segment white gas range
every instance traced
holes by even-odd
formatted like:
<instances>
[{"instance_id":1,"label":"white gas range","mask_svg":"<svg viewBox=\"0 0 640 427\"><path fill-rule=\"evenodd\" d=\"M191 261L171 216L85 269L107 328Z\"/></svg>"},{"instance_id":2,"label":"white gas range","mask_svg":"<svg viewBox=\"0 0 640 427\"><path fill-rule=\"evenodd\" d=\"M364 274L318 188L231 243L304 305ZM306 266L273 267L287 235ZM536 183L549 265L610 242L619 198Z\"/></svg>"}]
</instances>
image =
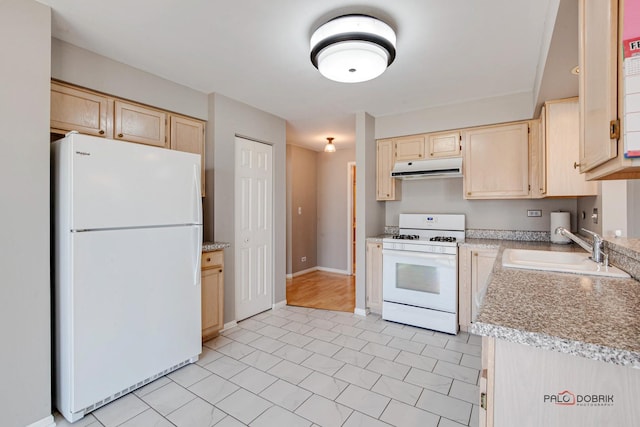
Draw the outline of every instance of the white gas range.
<instances>
[{"instance_id":1,"label":"white gas range","mask_svg":"<svg viewBox=\"0 0 640 427\"><path fill-rule=\"evenodd\" d=\"M465 216L460 214L399 214L399 236L383 239L383 300L382 315L383 319L453 334L458 332L458 319L457 314L458 300L457 245L465 240Z\"/></svg>"}]
</instances>

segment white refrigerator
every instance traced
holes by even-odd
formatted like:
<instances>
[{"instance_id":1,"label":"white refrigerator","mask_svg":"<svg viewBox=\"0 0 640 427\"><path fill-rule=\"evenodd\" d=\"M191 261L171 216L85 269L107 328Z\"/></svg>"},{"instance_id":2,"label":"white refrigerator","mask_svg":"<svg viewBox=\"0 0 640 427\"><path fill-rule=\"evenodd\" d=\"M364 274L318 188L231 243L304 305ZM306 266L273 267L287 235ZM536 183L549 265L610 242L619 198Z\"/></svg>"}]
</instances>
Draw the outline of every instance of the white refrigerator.
<instances>
[{"instance_id":1,"label":"white refrigerator","mask_svg":"<svg viewBox=\"0 0 640 427\"><path fill-rule=\"evenodd\" d=\"M70 422L80 419L87 413L186 364L195 362L201 352L201 292L200 271L202 236L202 217L200 183L200 155L71 133L52 144L53 251L54 255L53 271L55 295L55 402L60 413Z\"/></svg>"}]
</instances>

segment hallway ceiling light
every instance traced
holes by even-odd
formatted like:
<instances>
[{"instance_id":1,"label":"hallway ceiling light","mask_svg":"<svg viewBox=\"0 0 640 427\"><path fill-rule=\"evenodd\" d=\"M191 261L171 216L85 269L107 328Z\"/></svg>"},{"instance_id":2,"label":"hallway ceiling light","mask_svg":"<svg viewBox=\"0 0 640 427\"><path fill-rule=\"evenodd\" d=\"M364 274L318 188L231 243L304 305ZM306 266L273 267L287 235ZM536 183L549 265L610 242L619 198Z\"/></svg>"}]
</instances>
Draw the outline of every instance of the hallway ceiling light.
<instances>
[{"instance_id":1,"label":"hallway ceiling light","mask_svg":"<svg viewBox=\"0 0 640 427\"><path fill-rule=\"evenodd\" d=\"M328 152L331 153L336 151L335 145L332 142L334 138L332 137L328 137L326 138L328 141L324 148L324 152Z\"/></svg>"},{"instance_id":2,"label":"hallway ceiling light","mask_svg":"<svg viewBox=\"0 0 640 427\"><path fill-rule=\"evenodd\" d=\"M328 79L340 82L353 83L367 81L375 78L382 74L394 61L396 53L396 35L393 29L385 23L368 15L353 14L340 16L329 21L318 28L311 37L310 44L310 55L312 64Z\"/></svg>"}]
</instances>

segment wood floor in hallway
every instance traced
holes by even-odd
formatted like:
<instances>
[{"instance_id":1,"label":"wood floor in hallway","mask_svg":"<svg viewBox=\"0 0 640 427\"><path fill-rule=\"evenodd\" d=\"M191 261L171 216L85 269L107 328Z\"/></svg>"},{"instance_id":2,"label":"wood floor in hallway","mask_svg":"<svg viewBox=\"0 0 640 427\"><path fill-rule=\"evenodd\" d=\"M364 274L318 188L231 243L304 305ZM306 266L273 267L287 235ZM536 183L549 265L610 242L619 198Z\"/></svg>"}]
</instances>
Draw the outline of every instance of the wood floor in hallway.
<instances>
[{"instance_id":1,"label":"wood floor in hallway","mask_svg":"<svg viewBox=\"0 0 640 427\"><path fill-rule=\"evenodd\" d=\"M288 279L286 289L288 305L324 309L338 311L353 312L355 307L355 276L350 276L339 274L320 271L316 271Z\"/></svg>"}]
</instances>

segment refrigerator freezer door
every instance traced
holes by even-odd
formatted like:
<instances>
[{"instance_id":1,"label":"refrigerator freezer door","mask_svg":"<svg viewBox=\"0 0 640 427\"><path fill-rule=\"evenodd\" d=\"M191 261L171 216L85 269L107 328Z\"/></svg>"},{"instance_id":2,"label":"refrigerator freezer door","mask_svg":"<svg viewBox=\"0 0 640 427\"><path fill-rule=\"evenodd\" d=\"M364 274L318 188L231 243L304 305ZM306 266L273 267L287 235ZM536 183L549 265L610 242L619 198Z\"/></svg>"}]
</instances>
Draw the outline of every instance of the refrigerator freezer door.
<instances>
[{"instance_id":1,"label":"refrigerator freezer door","mask_svg":"<svg viewBox=\"0 0 640 427\"><path fill-rule=\"evenodd\" d=\"M70 166L60 173L70 173L70 225L72 230L80 230L180 224L202 224L202 215L200 185L200 156L194 154L77 134L72 134L55 144L61 144L62 155Z\"/></svg>"},{"instance_id":2,"label":"refrigerator freezer door","mask_svg":"<svg viewBox=\"0 0 640 427\"><path fill-rule=\"evenodd\" d=\"M201 239L201 226L186 226L72 233L71 244L74 262L71 267L70 296L62 301L67 307L57 307L63 316L70 316L71 331L62 331L62 348L71 349L65 370L65 359L57 380L72 382L66 384L72 413L81 410L177 364L201 354L201 289L198 252Z\"/></svg>"}]
</instances>

